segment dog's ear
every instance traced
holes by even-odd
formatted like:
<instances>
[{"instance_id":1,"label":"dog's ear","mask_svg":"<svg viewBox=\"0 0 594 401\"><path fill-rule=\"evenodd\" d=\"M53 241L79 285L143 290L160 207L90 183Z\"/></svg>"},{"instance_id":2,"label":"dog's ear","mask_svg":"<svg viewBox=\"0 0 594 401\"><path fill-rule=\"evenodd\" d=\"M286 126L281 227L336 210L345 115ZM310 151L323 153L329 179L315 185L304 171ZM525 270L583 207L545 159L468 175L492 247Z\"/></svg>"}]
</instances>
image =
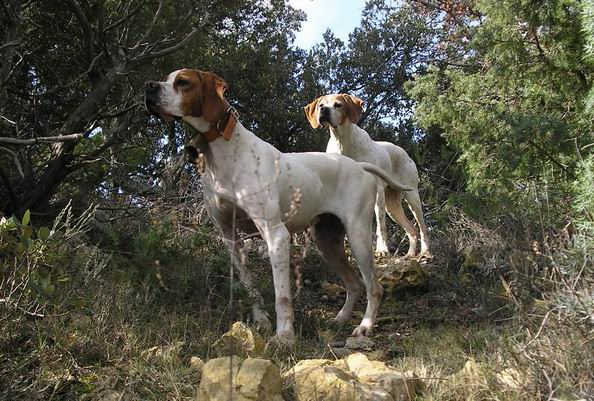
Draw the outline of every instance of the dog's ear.
<instances>
[{"instance_id":1,"label":"dog's ear","mask_svg":"<svg viewBox=\"0 0 594 401\"><path fill-rule=\"evenodd\" d=\"M224 93L228 88L228 84L220 77L214 73L201 71L202 87L201 105L202 111L202 117L207 121L212 122L218 115L221 109L225 107L224 102Z\"/></svg>"},{"instance_id":2,"label":"dog's ear","mask_svg":"<svg viewBox=\"0 0 594 401\"><path fill-rule=\"evenodd\" d=\"M304 108L305 114L311 126L315 129L320 127L317 110L318 112L318 104L322 97L318 97Z\"/></svg>"},{"instance_id":3,"label":"dog's ear","mask_svg":"<svg viewBox=\"0 0 594 401\"><path fill-rule=\"evenodd\" d=\"M345 102L346 114L350 121L354 124L358 123L360 119L363 112L363 107L364 101L357 97L352 95L346 94L342 94L343 99Z\"/></svg>"}]
</instances>

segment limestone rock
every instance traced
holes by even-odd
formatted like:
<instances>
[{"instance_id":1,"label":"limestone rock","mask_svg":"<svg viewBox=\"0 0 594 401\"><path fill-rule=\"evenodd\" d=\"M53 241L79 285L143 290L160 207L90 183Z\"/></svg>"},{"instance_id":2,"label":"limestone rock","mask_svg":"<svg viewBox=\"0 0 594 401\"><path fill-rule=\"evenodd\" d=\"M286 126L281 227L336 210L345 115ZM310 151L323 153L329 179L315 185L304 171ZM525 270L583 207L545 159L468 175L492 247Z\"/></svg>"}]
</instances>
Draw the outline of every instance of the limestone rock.
<instances>
[{"instance_id":1,"label":"limestone rock","mask_svg":"<svg viewBox=\"0 0 594 401\"><path fill-rule=\"evenodd\" d=\"M264 340L260 334L250 328L242 322L235 322L232 327L231 330L226 333L218 340L213 345L213 349L217 355L222 356L236 355L243 357L247 356L251 357L262 356L265 345Z\"/></svg>"},{"instance_id":2,"label":"limestone rock","mask_svg":"<svg viewBox=\"0 0 594 401\"><path fill-rule=\"evenodd\" d=\"M426 277L419 261L414 259L399 259L389 263L381 268L379 276L379 280L386 291L391 292L402 288L419 286L425 282Z\"/></svg>"},{"instance_id":3,"label":"limestone rock","mask_svg":"<svg viewBox=\"0 0 594 401\"><path fill-rule=\"evenodd\" d=\"M247 358L242 364L236 378L236 388L240 394L251 400L264 401L283 401L282 394L282 380L278 369L270 360Z\"/></svg>"},{"instance_id":4,"label":"limestone rock","mask_svg":"<svg viewBox=\"0 0 594 401\"><path fill-rule=\"evenodd\" d=\"M294 383L293 387L296 400L301 401L335 400L346 401L393 401L392 396L386 391L378 387L368 385L360 382L351 374L340 368L340 364L336 364L328 360L302 360L288 373L293 377Z\"/></svg>"},{"instance_id":5,"label":"limestone rock","mask_svg":"<svg viewBox=\"0 0 594 401\"><path fill-rule=\"evenodd\" d=\"M297 401L339 400L344 401L406 401L413 400L417 391L422 386L420 379L401 373L379 361L369 361L365 355L360 353L355 353L342 360L333 361L321 359L301 361L287 373L287 378L292 379L295 397Z\"/></svg>"},{"instance_id":6,"label":"limestone rock","mask_svg":"<svg viewBox=\"0 0 594 401\"><path fill-rule=\"evenodd\" d=\"M406 375L380 361L370 361L367 356L361 353L357 353L351 355L346 358L346 362L350 371L362 382L368 384L378 386L388 391L392 396L395 401L412 401L415 397L415 393L420 389L421 383L420 379L416 378L412 374Z\"/></svg>"},{"instance_id":7,"label":"limestone rock","mask_svg":"<svg viewBox=\"0 0 594 401\"><path fill-rule=\"evenodd\" d=\"M209 360L204 366L198 397L198 401L226 401L231 399L235 401L283 401L282 394L282 381L277 367L269 360L250 358L243 360L236 356L231 356Z\"/></svg>"}]
</instances>

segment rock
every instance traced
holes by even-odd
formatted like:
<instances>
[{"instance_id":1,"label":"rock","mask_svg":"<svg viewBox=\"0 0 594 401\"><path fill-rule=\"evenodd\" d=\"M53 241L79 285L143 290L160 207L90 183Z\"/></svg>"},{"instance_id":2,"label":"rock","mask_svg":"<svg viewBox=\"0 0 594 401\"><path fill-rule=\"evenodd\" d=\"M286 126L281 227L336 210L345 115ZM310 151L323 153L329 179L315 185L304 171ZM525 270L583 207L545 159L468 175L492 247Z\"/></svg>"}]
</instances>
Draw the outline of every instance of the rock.
<instances>
[{"instance_id":1,"label":"rock","mask_svg":"<svg viewBox=\"0 0 594 401\"><path fill-rule=\"evenodd\" d=\"M141 352L141 355L145 358L149 360L157 360L170 361L179 358L179 352L184 344L182 341L178 341L170 345L162 346L155 346Z\"/></svg>"},{"instance_id":2,"label":"rock","mask_svg":"<svg viewBox=\"0 0 594 401\"><path fill-rule=\"evenodd\" d=\"M233 390L236 376L239 370L242 361L238 356L227 357L212 359L205 364L202 374L199 390L198 400L203 401L227 400L232 398L229 396L235 392Z\"/></svg>"},{"instance_id":3,"label":"rock","mask_svg":"<svg viewBox=\"0 0 594 401\"><path fill-rule=\"evenodd\" d=\"M419 286L425 282L426 277L419 261L414 259L399 259L393 262L392 261L382 268L379 274L379 280L386 291L391 292L402 288Z\"/></svg>"},{"instance_id":4,"label":"rock","mask_svg":"<svg viewBox=\"0 0 594 401\"><path fill-rule=\"evenodd\" d=\"M235 322L232 327L231 330L226 333L218 340L213 345L213 349L217 355L222 356L236 355L243 357L248 356L252 357L261 356L263 353L265 345L264 339L255 331L250 328L242 322Z\"/></svg>"},{"instance_id":5,"label":"rock","mask_svg":"<svg viewBox=\"0 0 594 401\"><path fill-rule=\"evenodd\" d=\"M282 380L278 369L270 360L248 358L242 364L236 378L236 388L238 392L250 400L261 401L283 401L282 394Z\"/></svg>"},{"instance_id":6,"label":"rock","mask_svg":"<svg viewBox=\"0 0 594 401\"><path fill-rule=\"evenodd\" d=\"M343 360L332 361L323 359L301 361L286 374L287 379L293 379L293 390L297 401L339 400L344 401L406 401L413 400L417 391L422 387L422 381L411 374L403 374L390 367L386 366L383 362L369 361L365 355L360 353L356 353L348 356Z\"/></svg>"},{"instance_id":7,"label":"rock","mask_svg":"<svg viewBox=\"0 0 594 401\"><path fill-rule=\"evenodd\" d=\"M328 360L302 360L289 372L289 376L294 382L293 387L296 401L310 401L329 400L352 401L393 401L392 396L386 391L378 387L365 384L360 382L351 374L346 372L340 365Z\"/></svg>"},{"instance_id":8,"label":"rock","mask_svg":"<svg viewBox=\"0 0 594 401\"><path fill-rule=\"evenodd\" d=\"M198 401L225 401L229 400L240 401L283 401L282 394L282 380L277 367L269 360L250 358L243 360L236 356L231 356L209 360L204 366L198 396Z\"/></svg>"},{"instance_id":9,"label":"rock","mask_svg":"<svg viewBox=\"0 0 594 401\"><path fill-rule=\"evenodd\" d=\"M358 336L354 337L350 337L346 339L345 348L353 350L371 350L375 346L375 342L370 338L366 336Z\"/></svg>"},{"instance_id":10,"label":"rock","mask_svg":"<svg viewBox=\"0 0 594 401\"><path fill-rule=\"evenodd\" d=\"M412 401L415 397L416 392L419 390L422 384L420 379L416 378L413 374L406 374L402 373L380 361L370 361L363 353L357 353L351 355L346 358L346 362L350 371L362 382L368 384L378 386L388 391L393 397L394 401Z\"/></svg>"}]
</instances>

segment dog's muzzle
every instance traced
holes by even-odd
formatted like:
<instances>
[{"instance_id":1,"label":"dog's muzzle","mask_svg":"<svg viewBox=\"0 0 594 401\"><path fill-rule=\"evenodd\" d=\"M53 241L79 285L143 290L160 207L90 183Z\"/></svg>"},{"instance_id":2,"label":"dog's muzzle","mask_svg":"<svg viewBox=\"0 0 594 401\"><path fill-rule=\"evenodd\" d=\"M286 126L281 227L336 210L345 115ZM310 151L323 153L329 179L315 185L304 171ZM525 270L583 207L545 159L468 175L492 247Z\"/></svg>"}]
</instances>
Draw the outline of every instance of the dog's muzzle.
<instances>
[{"instance_id":1,"label":"dog's muzzle","mask_svg":"<svg viewBox=\"0 0 594 401\"><path fill-rule=\"evenodd\" d=\"M145 85L145 92L144 101L146 109L153 114L159 116L159 94L160 86L158 82L152 81L147 81Z\"/></svg>"},{"instance_id":2,"label":"dog's muzzle","mask_svg":"<svg viewBox=\"0 0 594 401\"><path fill-rule=\"evenodd\" d=\"M330 123L330 109L326 107L322 107L320 110L319 115L319 123L321 124L326 123Z\"/></svg>"}]
</instances>

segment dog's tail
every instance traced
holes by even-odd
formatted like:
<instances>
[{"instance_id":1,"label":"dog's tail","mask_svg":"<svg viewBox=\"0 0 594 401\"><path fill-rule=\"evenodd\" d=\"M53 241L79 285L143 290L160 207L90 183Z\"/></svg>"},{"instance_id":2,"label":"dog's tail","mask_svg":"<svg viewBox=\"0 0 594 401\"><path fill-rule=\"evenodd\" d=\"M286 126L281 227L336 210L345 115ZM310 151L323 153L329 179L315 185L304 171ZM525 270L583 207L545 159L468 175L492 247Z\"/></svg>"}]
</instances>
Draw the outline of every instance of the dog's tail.
<instances>
[{"instance_id":1,"label":"dog's tail","mask_svg":"<svg viewBox=\"0 0 594 401\"><path fill-rule=\"evenodd\" d=\"M361 167L366 171L380 178L386 182L389 187L402 191L410 191L413 189L406 186L396 181L389 176L386 171L370 163L364 162L358 162Z\"/></svg>"}]
</instances>

